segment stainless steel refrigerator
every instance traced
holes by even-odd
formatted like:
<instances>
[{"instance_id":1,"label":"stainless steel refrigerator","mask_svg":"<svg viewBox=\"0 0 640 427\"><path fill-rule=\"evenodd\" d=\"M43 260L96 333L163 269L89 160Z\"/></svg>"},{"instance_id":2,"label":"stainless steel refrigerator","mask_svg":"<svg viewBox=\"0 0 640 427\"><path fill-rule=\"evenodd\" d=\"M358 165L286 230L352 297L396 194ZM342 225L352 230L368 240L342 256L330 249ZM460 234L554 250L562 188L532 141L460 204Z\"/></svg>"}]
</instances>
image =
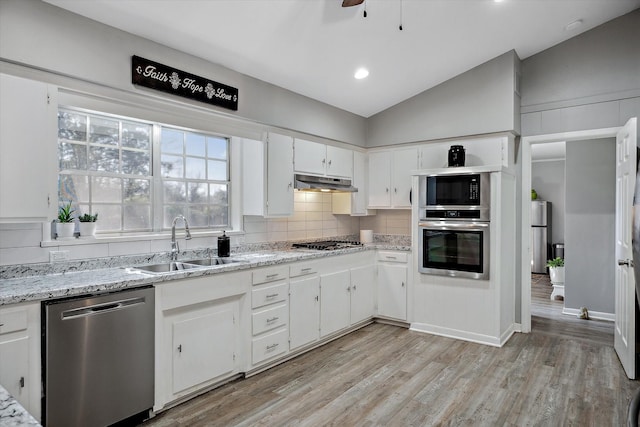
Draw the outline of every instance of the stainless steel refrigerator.
<instances>
[{"instance_id":1,"label":"stainless steel refrigerator","mask_svg":"<svg viewBox=\"0 0 640 427\"><path fill-rule=\"evenodd\" d=\"M531 244L532 256L531 265L533 273L546 273L546 263L550 256L551 222L551 202L539 200L533 200L531 203Z\"/></svg>"}]
</instances>

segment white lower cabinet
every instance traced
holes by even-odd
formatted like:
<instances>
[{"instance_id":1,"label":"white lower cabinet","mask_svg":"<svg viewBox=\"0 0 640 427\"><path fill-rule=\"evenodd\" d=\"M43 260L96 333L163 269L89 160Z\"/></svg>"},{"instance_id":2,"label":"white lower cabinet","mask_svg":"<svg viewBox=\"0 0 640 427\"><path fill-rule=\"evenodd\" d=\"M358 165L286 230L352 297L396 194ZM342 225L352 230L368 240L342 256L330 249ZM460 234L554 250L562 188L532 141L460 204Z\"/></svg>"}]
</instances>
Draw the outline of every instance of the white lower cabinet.
<instances>
[{"instance_id":1,"label":"white lower cabinet","mask_svg":"<svg viewBox=\"0 0 640 427\"><path fill-rule=\"evenodd\" d=\"M350 290L351 325L355 324L373 317L375 313L376 287L376 268L373 264L350 269L350 274L351 292Z\"/></svg>"},{"instance_id":2,"label":"white lower cabinet","mask_svg":"<svg viewBox=\"0 0 640 427\"><path fill-rule=\"evenodd\" d=\"M212 386L242 371L243 347L243 337L248 326L242 324L241 311L248 311L247 300L251 275L247 272L238 273L234 272L165 282L156 285L156 323L155 410L160 410L168 404Z\"/></svg>"},{"instance_id":3,"label":"white lower cabinet","mask_svg":"<svg viewBox=\"0 0 640 427\"><path fill-rule=\"evenodd\" d=\"M320 336L324 337L347 327L350 326L350 313L351 309L350 298L350 274L349 270L345 270L320 276L320 298L321 302L320 327Z\"/></svg>"},{"instance_id":4,"label":"white lower cabinet","mask_svg":"<svg viewBox=\"0 0 640 427\"><path fill-rule=\"evenodd\" d=\"M238 315L238 305L233 303L221 303L175 315L169 321L171 325L172 359L172 392L176 394L233 372L235 364L235 349L232 344L235 340L236 331L235 320Z\"/></svg>"},{"instance_id":5,"label":"white lower cabinet","mask_svg":"<svg viewBox=\"0 0 640 427\"><path fill-rule=\"evenodd\" d=\"M398 252L380 251L378 254L378 316L407 321L407 306L408 254L405 252Z\"/></svg>"},{"instance_id":6,"label":"white lower cabinet","mask_svg":"<svg viewBox=\"0 0 640 427\"><path fill-rule=\"evenodd\" d=\"M288 345L289 333L288 329L289 321L289 307L288 288L289 266L273 266L252 271L252 312L251 316L252 334L252 355L251 364L255 367L271 361L275 358L288 352Z\"/></svg>"},{"instance_id":7,"label":"white lower cabinet","mask_svg":"<svg viewBox=\"0 0 640 427\"><path fill-rule=\"evenodd\" d=\"M35 303L10 305L0 308L0 384L30 413L40 421L40 399L41 395L40 360L40 303Z\"/></svg>"},{"instance_id":8,"label":"white lower cabinet","mask_svg":"<svg viewBox=\"0 0 640 427\"><path fill-rule=\"evenodd\" d=\"M290 280L290 349L293 350L305 345L319 340L320 334L320 277L316 274L307 277L295 278Z\"/></svg>"}]
</instances>

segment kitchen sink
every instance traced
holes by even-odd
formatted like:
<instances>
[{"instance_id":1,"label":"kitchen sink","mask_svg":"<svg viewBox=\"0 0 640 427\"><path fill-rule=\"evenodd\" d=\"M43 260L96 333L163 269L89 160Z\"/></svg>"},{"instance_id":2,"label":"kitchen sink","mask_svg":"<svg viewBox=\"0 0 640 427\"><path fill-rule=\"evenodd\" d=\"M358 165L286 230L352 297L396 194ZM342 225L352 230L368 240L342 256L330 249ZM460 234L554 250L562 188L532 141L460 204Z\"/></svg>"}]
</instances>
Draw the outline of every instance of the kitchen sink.
<instances>
[{"instance_id":1,"label":"kitchen sink","mask_svg":"<svg viewBox=\"0 0 640 427\"><path fill-rule=\"evenodd\" d=\"M173 261L173 262L164 263L148 265L132 267L133 269L142 271L148 273L157 274L161 274L171 272L193 269L199 267L198 265L181 262L177 262Z\"/></svg>"},{"instance_id":2,"label":"kitchen sink","mask_svg":"<svg viewBox=\"0 0 640 427\"><path fill-rule=\"evenodd\" d=\"M223 265L236 263L241 261L228 258L220 257L215 258L208 258L189 260L183 262L186 264L201 266L210 266Z\"/></svg>"}]
</instances>

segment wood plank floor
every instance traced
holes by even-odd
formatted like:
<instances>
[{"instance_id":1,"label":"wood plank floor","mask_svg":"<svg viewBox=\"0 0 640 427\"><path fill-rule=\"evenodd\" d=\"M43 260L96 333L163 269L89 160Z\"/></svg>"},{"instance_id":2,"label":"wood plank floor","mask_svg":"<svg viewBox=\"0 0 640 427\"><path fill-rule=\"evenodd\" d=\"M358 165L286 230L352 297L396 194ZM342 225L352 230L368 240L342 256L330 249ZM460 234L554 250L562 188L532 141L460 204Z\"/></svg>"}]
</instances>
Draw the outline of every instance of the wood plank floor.
<instances>
[{"instance_id":1,"label":"wood plank floor","mask_svg":"<svg viewBox=\"0 0 640 427\"><path fill-rule=\"evenodd\" d=\"M640 383L627 379L614 351L611 322L584 321L561 315L562 301L551 303L549 297L551 290L541 287L533 292L543 296L532 297L533 333L515 334L502 349L415 332L389 325L373 324L313 351L250 378L235 381L167 411L144 423L142 427L187 426L420 426L443 425L515 426L532 425L555 426L624 426L628 402Z\"/></svg>"}]
</instances>

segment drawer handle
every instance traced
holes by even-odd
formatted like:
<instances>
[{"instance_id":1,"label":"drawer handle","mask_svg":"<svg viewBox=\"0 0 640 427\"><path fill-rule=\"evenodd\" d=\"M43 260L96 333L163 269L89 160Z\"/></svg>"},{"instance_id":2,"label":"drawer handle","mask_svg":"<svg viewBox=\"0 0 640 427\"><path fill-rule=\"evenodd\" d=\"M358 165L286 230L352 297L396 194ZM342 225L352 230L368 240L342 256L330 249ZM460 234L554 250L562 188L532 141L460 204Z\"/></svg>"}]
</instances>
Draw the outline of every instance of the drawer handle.
<instances>
[{"instance_id":1,"label":"drawer handle","mask_svg":"<svg viewBox=\"0 0 640 427\"><path fill-rule=\"evenodd\" d=\"M302 268L301 271L303 272L307 272L312 270L312 268L310 267L306 267L308 268Z\"/></svg>"},{"instance_id":2,"label":"drawer handle","mask_svg":"<svg viewBox=\"0 0 640 427\"><path fill-rule=\"evenodd\" d=\"M269 351L273 350L280 345L278 344L280 343L274 343L274 344L266 346L266 350Z\"/></svg>"},{"instance_id":3,"label":"drawer handle","mask_svg":"<svg viewBox=\"0 0 640 427\"><path fill-rule=\"evenodd\" d=\"M269 299L274 298L279 296L279 294L277 293L275 294L270 294L266 295L266 298Z\"/></svg>"},{"instance_id":4,"label":"drawer handle","mask_svg":"<svg viewBox=\"0 0 640 427\"><path fill-rule=\"evenodd\" d=\"M276 321L280 318L276 317L271 318L266 320L267 323L271 323Z\"/></svg>"},{"instance_id":5,"label":"drawer handle","mask_svg":"<svg viewBox=\"0 0 640 427\"><path fill-rule=\"evenodd\" d=\"M271 278L274 278L280 275L280 273L275 273L273 274L269 274L265 277L269 279Z\"/></svg>"},{"instance_id":6,"label":"drawer handle","mask_svg":"<svg viewBox=\"0 0 640 427\"><path fill-rule=\"evenodd\" d=\"M389 259L397 259L397 257L395 256L388 256L387 254L386 258Z\"/></svg>"}]
</instances>

